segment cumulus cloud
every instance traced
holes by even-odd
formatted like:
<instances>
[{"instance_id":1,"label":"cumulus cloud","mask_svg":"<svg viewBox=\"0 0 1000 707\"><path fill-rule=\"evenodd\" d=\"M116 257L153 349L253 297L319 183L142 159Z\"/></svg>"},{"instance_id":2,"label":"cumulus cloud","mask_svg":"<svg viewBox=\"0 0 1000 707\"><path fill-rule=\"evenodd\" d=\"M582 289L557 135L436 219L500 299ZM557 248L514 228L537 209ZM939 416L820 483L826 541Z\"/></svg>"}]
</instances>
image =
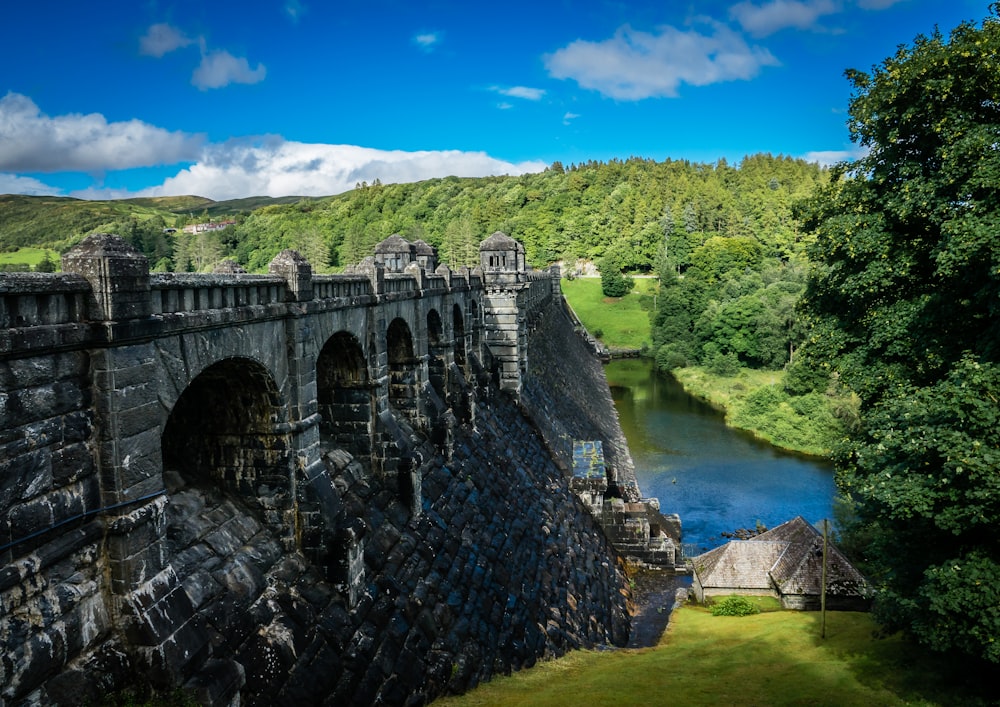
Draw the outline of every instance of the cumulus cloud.
<instances>
[{"instance_id":1,"label":"cumulus cloud","mask_svg":"<svg viewBox=\"0 0 1000 707\"><path fill-rule=\"evenodd\" d=\"M413 37L413 42L420 48L425 51L431 51L442 41L443 37L440 32L427 32L418 34Z\"/></svg>"},{"instance_id":2,"label":"cumulus cloud","mask_svg":"<svg viewBox=\"0 0 1000 707\"><path fill-rule=\"evenodd\" d=\"M812 151L805 154L801 158L808 162L814 162L827 167L832 166L840 162L857 160L867 155L869 150L865 148L855 146L849 149L841 150Z\"/></svg>"},{"instance_id":3,"label":"cumulus cloud","mask_svg":"<svg viewBox=\"0 0 1000 707\"><path fill-rule=\"evenodd\" d=\"M53 117L44 114L28 96L10 92L0 100L0 170L19 172L44 172L71 171L94 172L192 161L199 155L204 141L201 136L168 131L137 120L108 122L102 114L69 114Z\"/></svg>"},{"instance_id":4,"label":"cumulus cloud","mask_svg":"<svg viewBox=\"0 0 1000 707\"><path fill-rule=\"evenodd\" d=\"M815 28L820 17L838 12L840 8L834 0L772 0L759 5L752 2L741 2L730 8L730 14L744 30L757 37L764 37L787 28L793 28L804 30Z\"/></svg>"},{"instance_id":5,"label":"cumulus cloud","mask_svg":"<svg viewBox=\"0 0 1000 707\"><path fill-rule=\"evenodd\" d=\"M652 97L676 97L681 84L701 86L732 80L747 80L757 75L762 67L778 65L778 61L766 48L749 46L742 36L718 22L707 21L708 31L703 33L695 29L685 31L669 26L660 27L656 33L637 31L626 25L619 29L612 38L597 42L578 40L543 58L549 74L555 78L575 80L582 87L595 90L613 99L634 101Z\"/></svg>"},{"instance_id":6,"label":"cumulus cloud","mask_svg":"<svg viewBox=\"0 0 1000 707\"><path fill-rule=\"evenodd\" d=\"M187 37L179 30L166 23L158 23L150 26L144 36L140 38L140 54L159 58L170 52L193 44L195 40Z\"/></svg>"},{"instance_id":7,"label":"cumulus cloud","mask_svg":"<svg viewBox=\"0 0 1000 707\"><path fill-rule=\"evenodd\" d=\"M254 84L264 80L266 73L266 67L259 63L255 69L250 68L248 60L243 57L236 57L224 50L216 50L203 54L200 64L195 70L192 76L191 83L201 90L220 88L233 83Z\"/></svg>"},{"instance_id":8,"label":"cumulus cloud","mask_svg":"<svg viewBox=\"0 0 1000 707\"><path fill-rule=\"evenodd\" d=\"M510 97L534 101L540 100L545 94L545 90L541 89L522 86L516 86L507 88L496 86L491 88L492 90L503 95Z\"/></svg>"},{"instance_id":9,"label":"cumulus cloud","mask_svg":"<svg viewBox=\"0 0 1000 707\"><path fill-rule=\"evenodd\" d=\"M159 186L133 193L92 190L73 194L83 198L122 198L128 196L157 196L195 194L217 200L246 197L253 195L284 196L288 195L323 196L351 190L359 181L391 183L410 182L455 175L460 177L511 175L543 171L547 165L543 162L512 163L494 158L483 152L441 151L388 151L348 145L311 144L286 141L279 137L266 137L255 139L237 139L207 147L199 160Z\"/></svg>"},{"instance_id":10,"label":"cumulus cloud","mask_svg":"<svg viewBox=\"0 0 1000 707\"><path fill-rule=\"evenodd\" d=\"M58 195L60 190L45 184L35 178L27 177L6 173L0 173L0 194L20 194L40 196Z\"/></svg>"},{"instance_id":11,"label":"cumulus cloud","mask_svg":"<svg viewBox=\"0 0 1000 707\"><path fill-rule=\"evenodd\" d=\"M566 112L563 117L563 125L570 125L571 121L581 116L571 112Z\"/></svg>"}]
</instances>

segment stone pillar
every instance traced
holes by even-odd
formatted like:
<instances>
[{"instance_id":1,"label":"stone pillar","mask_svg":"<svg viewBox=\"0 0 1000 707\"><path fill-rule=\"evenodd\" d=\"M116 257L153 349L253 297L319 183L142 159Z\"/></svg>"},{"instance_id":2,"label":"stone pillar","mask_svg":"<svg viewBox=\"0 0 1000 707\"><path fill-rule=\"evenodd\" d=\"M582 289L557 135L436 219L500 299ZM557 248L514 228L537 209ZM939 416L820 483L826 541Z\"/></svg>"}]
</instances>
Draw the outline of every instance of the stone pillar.
<instances>
[{"instance_id":1,"label":"stone pillar","mask_svg":"<svg viewBox=\"0 0 1000 707\"><path fill-rule=\"evenodd\" d=\"M95 413L95 442L103 505L108 508L108 534L106 543L111 571L111 587L115 594L128 593L142 581L163 569L165 563L162 468L157 377L153 347L149 342L122 346L109 345L90 351ZM92 234L63 257L63 269L81 274L90 282L92 293L88 315L108 328L110 340L114 340L115 327L131 328L150 317L151 305L148 260L119 237L109 234Z\"/></svg>"},{"instance_id":2,"label":"stone pillar","mask_svg":"<svg viewBox=\"0 0 1000 707\"><path fill-rule=\"evenodd\" d=\"M305 302L313 299L312 280L312 268L309 262L298 252L290 249L286 249L279 253L269 264L269 273L281 276L287 281L289 291L292 301Z\"/></svg>"},{"instance_id":3,"label":"stone pillar","mask_svg":"<svg viewBox=\"0 0 1000 707\"><path fill-rule=\"evenodd\" d=\"M63 271L77 273L85 277L91 285L92 290L88 310L88 317L95 321L116 321L142 318L150 315L152 310L150 291L149 263L147 259L120 237L112 234L102 233L90 235L62 257Z\"/></svg>"},{"instance_id":4,"label":"stone pillar","mask_svg":"<svg viewBox=\"0 0 1000 707\"><path fill-rule=\"evenodd\" d=\"M172 687L193 671L209 650L209 637L168 561L165 535L167 498L162 476L161 432L157 369L153 345L136 336L152 324L148 260L119 237L107 234L95 234L87 238L63 257L63 269L83 275L92 287L88 317L102 323L107 333L106 344L90 351L95 414L95 446L106 526L105 545L113 619L132 652L137 665L158 687ZM124 337L126 344L116 345Z\"/></svg>"}]
</instances>

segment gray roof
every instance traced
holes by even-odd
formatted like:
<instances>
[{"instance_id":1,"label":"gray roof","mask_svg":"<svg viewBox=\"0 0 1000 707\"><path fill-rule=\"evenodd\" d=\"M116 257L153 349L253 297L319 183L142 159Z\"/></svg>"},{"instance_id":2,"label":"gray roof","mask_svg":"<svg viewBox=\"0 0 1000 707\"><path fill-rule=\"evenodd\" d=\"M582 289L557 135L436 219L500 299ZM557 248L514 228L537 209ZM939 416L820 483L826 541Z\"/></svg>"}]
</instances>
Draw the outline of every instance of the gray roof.
<instances>
[{"instance_id":1,"label":"gray roof","mask_svg":"<svg viewBox=\"0 0 1000 707\"><path fill-rule=\"evenodd\" d=\"M734 541L693 558L694 569L703 587L714 587L738 589L772 589L768 571L776 562L788 544L780 542L764 542Z\"/></svg>"},{"instance_id":2,"label":"gray roof","mask_svg":"<svg viewBox=\"0 0 1000 707\"><path fill-rule=\"evenodd\" d=\"M766 589L775 586L782 595L819 595L821 590L822 570L822 534L802 517L798 516L749 540L731 542L691 559L702 587L742 589ZM868 584L863 576L832 543L827 544L827 594L856 595L865 593Z\"/></svg>"},{"instance_id":3,"label":"gray roof","mask_svg":"<svg viewBox=\"0 0 1000 707\"><path fill-rule=\"evenodd\" d=\"M418 255L434 255L435 253L434 249L432 246L421 239L419 239L413 242L414 249Z\"/></svg>"},{"instance_id":4,"label":"gray roof","mask_svg":"<svg viewBox=\"0 0 1000 707\"><path fill-rule=\"evenodd\" d=\"M480 250L515 250L518 244L516 240L502 232L497 231L480 243Z\"/></svg>"},{"instance_id":5,"label":"gray roof","mask_svg":"<svg viewBox=\"0 0 1000 707\"><path fill-rule=\"evenodd\" d=\"M403 238L398 234L393 234L375 246L375 253L397 253L402 252L407 253L411 252L413 248L413 244Z\"/></svg>"}]
</instances>

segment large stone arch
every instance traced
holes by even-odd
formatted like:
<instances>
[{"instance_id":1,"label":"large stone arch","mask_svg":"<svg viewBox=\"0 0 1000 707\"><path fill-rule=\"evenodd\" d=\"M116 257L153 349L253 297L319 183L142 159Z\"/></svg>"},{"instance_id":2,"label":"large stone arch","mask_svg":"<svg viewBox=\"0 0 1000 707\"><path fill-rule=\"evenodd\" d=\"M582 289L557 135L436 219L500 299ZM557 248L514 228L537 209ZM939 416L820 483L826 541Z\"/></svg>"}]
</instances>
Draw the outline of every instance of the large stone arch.
<instances>
[{"instance_id":1,"label":"large stone arch","mask_svg":"<svg viewBox=\"0 0 1000 707\"><path fill-rule=\"evenodd\" d=\"M286 403L271 373L259 362L245 358L232 357L221 360L203 369L180 395L170 411L161 434L161 450L164 472L177 472L185 484L214 487L236 494L277 525L281 525L278 518L267 513L291 505L291 472Z\"/></svg>"},{"instance_id":2,"label":"large stone arch","mask_svg":"<svg viewBox=\"0 0 1000 707\"><path fill-rule=\"evenodd\" d=\"M389 379L388 384L388 396L390 405L403 415L413 426L420 426L419 396L420 392L420 361L416 355L410 327L403 318L397 317L389 323L386 333L386 356Z\"/></svg>"},{"instance_id":3,"label":"large stone arch","mask_svg":"<svg viewBox=\"0 0 1000 707\"><path fill-rule=\"evenodd\" d=\"M371 463L373 422L375 412L373 399L374 391L367 358L361 344L353 333L341 330L329 338L317 357L317 394L318 410L321 417L320 428L321 445L326 448L342 448L356 458Z\"/></svg>"},{"instance_id":4,"label":"large stone arch","mask_svg":"<svg viewBox=\"0 0 1000 707\"><path fill-rule=\"evenodd\" d=\"M428 378L434 390L441 399L446 398L447 392L447 347L442 319L437 309L430 309L427 314L428 372Z\"/></svg>"}]
</instances>

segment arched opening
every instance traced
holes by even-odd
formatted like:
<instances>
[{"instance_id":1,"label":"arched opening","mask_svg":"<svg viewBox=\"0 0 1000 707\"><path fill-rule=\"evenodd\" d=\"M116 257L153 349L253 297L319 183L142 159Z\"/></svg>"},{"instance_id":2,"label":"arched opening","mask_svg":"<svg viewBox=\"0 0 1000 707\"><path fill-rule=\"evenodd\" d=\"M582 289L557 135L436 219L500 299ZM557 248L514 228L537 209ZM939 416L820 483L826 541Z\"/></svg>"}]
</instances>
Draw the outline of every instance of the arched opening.
<instances>
[{"instance_id":1,"label":"arched opening","mask_svg":"<svg viewBox=\"0 0 1000 707\"><path fill-rule=\"evenodd\" d=\"M432 309L427 314L428 348L428 374L431 385L440 398L446 398L446 369L447 363L445 355L443 324L439 313Z\"/></svg>"},{"instance_id":2,"label":"arched opening","mask_svg":"<svg viewBox=\"0 0 1000 707\"><path fill-rule=\"evenodd\" d=\"M373 417L372 392L366 357L359 341L350 332L342 331L337 333L326 342L317 359L317 398L321 419L320 426L321 444L328 449L338 448L343 449L362 461L370 461L372 423Z\"/></svg>"},{"instance_id":3,"label":"arched opening","mask_svg":"<svg viewBox=\"0 0 1000 707\"><path fill-rule=\"evenodd\" d=\"M453 326L454 338L453 345L455 362L459 367L463 373L467 375L467 368L466 345L464 319L460 305L456 303L453 307Z\"/></svg>"},{"instance_id":4,"label":"arched opening","mask_svg":"<svg viewBox=\"0 0 1000 707\"><path fill-rule=\"evenodd\" d=\"M207 368L190 383L173 407L161 438L164 468L178 471L188 483L210 482L248 498L257 499L262 485L288 490L287 434L275 432L275 427L286 420L285 408L270 373L256 361L232 358L221 361Z\"/></svg>"},{"instance_id":5,"label":"arched opening","mask_svg":"<svg viewBox=\"0 0 1000 707\"><path fill-rule=\"evenodd\" d=\"M472 343L473 351L478 355L480 350L482 326L481 318L478 304L474 300L470 302L470 314L472 334Z\"/></svg>"},{"instance_id":6,"label":"arched opening","mask_svg":"<svg viewBox=\"0 0 1000 707\"><path fill-rule=\"evenodd\" d=\"M286 408L271 374L259 363L246 359L228 358L207 368L188 385L171 410L161 438L164 483L171 496L166 509L166 551L180 584L197 587L197 609L211 634L220 631L233 614L247 610L268 571L280 557L281 542L291 540L295 528L287 522L287 513L292 507L292 471L287 433L275 431L288 428ZM212 580L205 570L229 572L245 581L245 591L233 592L228 582ZM206 656L199 643L191 643L185 670L193 670ZM182 618L164 610L159 621L166 623Z\"/></svg>"},{"instance_id":7,"label":"arched opening","mask_svg":"<svg viewBox=\"0 0 1000 707\"><path fill-rule=\"evenodd\" d=\"M391 321L387 329L386 344L387 364L389 376L388 389L390 405L405 416L416 427L419 423L419 362L415 355L412 337L409 327L403 319L397 318Z\"/></svg>"}]
</instances>

